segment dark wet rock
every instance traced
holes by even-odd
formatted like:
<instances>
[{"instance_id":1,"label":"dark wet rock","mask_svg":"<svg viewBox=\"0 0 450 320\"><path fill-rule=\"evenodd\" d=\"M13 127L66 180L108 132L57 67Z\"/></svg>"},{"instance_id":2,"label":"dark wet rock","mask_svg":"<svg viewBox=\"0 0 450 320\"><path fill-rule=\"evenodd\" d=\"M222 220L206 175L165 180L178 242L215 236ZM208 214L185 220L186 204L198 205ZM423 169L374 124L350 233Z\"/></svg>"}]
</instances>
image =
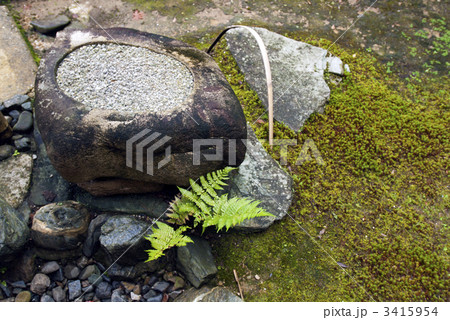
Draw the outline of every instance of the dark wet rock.
<instances>
[{"instance_id":1,"label":"dark wet rock","mask_svg":"<svg viewBox=\"0 0 450 320\"><path fill-rule=\"evenodd\" d=\"M95 253L99 246L99 240L101 233L101 227L107 220L109 216L105 214L98 216L91 221L89 225L87 234L86 239L83 245L83 254L87 257L92 257L94 253Z\"/></svg>"},{"instance_id":2,"label":"dark wet rock","mask_svg":"<svg viewBox=\"0 0 450 320\"><path fill-rule=\"evenodd\" d=\"M9 145L0 145L0 161L4 160L10 157L14 154L15 149L13 146Z\"/></svg>"},{"instance_id":3,"label":"dark wet rock","mask_svg":"<svg viewBox=\"0 0 450 320\"><path fill-rule=\"evenodd\" d=\"M13 130L15 132L27 132L31 130L33 126L33 115L31 112L27 111L23 111L20 115L16 124L14 125Z\"/></svg>"},{"instance_id":4,"label":"dark wet rock","mask_svg":"<svg viewBox=\"0 0 450 320\"><path fill-rule=\"evenodd\" d=\"M14 144L17 150L21 152L29 151L32 147L32 140L28 137L23 137L14 141Z\"/></svg>"},{"instance_id":5,"label":"dark wet rock","mask_svg":"<svg viewBox=\"0 0 450 320\"><path fill-rule=\"evenodd\" d=\"M6 273L6 277L12 281L23 281L27 283L31 281L34 277L36 268L35 264L36 258L36 253L34 249L27 249L17 258L12 261Z\"/></svg>"},{"instance_id":6,"label":"dark wet rock","mask_svg":"<svg viewBox=\"0 0 450 320\"><path fill-rule=\"evenodd\" d=\"M73 281L69 281L68 284L68 298L71 302L72 301L81 296L82 293L81 284L80 280L77 280Z\"/></svg>"},{"instance_id":7,"label":"dark wet rock","mask_svg":"<svg viewBox=\"0 0 450 320\"><path fill-rule=\"evenodd\" d=\"M9 121L6 119L2 112L0 112L0 143L2 143L8 140L12 135L13 134L11 126L10 127L11 120Z\"/></svg>"},{"instance_id":8,"label":"dark wet rock","mask_svg":"<svg viewBox=\"0 0 450 320\"><path fill-rule=\"evenodd\" d=\"M66 295L65 290L58 286L52 289L52 293L53 299L57 302L61 302L65 301L66 297Z\"/></svg>"},{"instance_id":9,"label":"dark wet rock","mask_svg":"<svg viewBox=\"0 0 450 320\"><path fill-rule=\"evenodd\" d=\"M290 39L262 28L253 28L261 37L267 49L271 68L275 106L274 111L274 119L284 123L294 131L300 130L304 123L313 112L323 112L326 103L330 95L330 90L323 77L325 66L326 50L301 42ZM242 28L229 30L226 36L228 46L240 69L245 75L245 79L253 90L255 90L266 108L268 108L267 88L264 68L259 47L250 32ZM242 42L248 45L242 46Z\"/></svg>"},{"instance_id":10,"label":"dark wet rock","mask_svg":"<svg viewBox=\"0 0 450 320\"><path fill-rule=\"evenodd\" d=\"M208 287L203 287L199 289L191 288L187 290L182 294L175 299L175 302L242 302L242 299L237 296L227 289L220 287L216 287L212 288Z\"/></svg>"},{"instance_id":11,"label":"dark wet rock","mask_svg":"<svg viewBox=\"0 0 450 320\"><path fill-rule=\"evenodd\" d=\"M215 276L217 270L209 243L205 240L201 238L192 236L191 238L194 242L182 247L177 247L177 269L183 273L191 284L197 288Z\"/></svg>"},{"instance_id":12,"label":"dark wet rock","mask_svg":"<svg viewBox=\"0 0 450 320\"><path fill-rule=\"evenodd\" d=\"M10 109L14 107L20 107L21 105L29 100L29 96L27 95L18 94L7 100L3 102L3 104L6 109Z\"/></svg>"},{"instance_id":13,"label":"dark wet rock","mask_svg":"<svg viewBox=\"0 0 450 320\"><path fill-rule=\"evenodd\" d=\"M51 283L50 278L46 275L41 273L37 273L34 277L31 283L30 288L31 292L41 295L45 292L50 285Z\"/></svg>"},{"instance_id":14,"label":"dark wet rock","mask_svg":"<svg viewBox=\"0 0 450 320\"><path fill-rule=\"evenodd\" d=\"M21 249L25 244L29 235L29 230L27 225L25 221L21 220L19 213L4 199L0 195L0 257L2 257L2 260L7 259L3 256L14 254L21 250ZM2 171L2 176L4 173Z\"/></svg>"},{"instance_id":15,"label":"dark wet rock","mask_svg":"<svg viewBox=\"0 0 450 320\"><path fill-rule=\"evenodd\" d=\"M247 153L244 162L240 165L238 174L233 174L228 183L230 187L229 193L230 197L244 197L253 199L261 202L259 206L274 215L276 217L259 217L247 220L234 228L243 231L260 231L269 227L274 221L282 219L287 213L292 200L292 179L265 150L257 138L252 129L248 125Z\"/></svg>"},{"instance_id":16,"label":"dark wet rock","mask_svg":"<svg viewBox=\"0 0 450 320\"><path fill-rule=\"evenodd\" d=\"M70 23L70 19L65 15L56 15L58 16L52 15L54 16L50 16L43 18L45 19L34 20L30 23L35 29L37 31L41 33L46 34L53 33L59 30L60 30Z\"/></svg>"},{"instance_id":17,"label":"dark wet rock","mask_svg":"<svg viewBox=\"0 0 450 320\"><path fill-rule=\"evenodd\" d=\"M0 291L3 292L4 295L9 298L10 297L12 296L11 290L9 289L7 285L2 285L4 284L0 283Z\"/></svg>"},{"instance_id":18,"label":"dark wet rock","mask_svg":"<svg viewBox=\"0 0 450 320\"><path fill-rule=\"evenodd\" d=\"M81 245L84 241L90 220L90 213L80 204L74 201L67 201L60 203L55 203L47 205L39 209L34 216L31 233L33 241L39 246L43 248L59 251L74 249L81 249Z\"/></svg>"},{"instance_id":19,"label":"dark wet rock","mask_svg":"<svg viewBox=\"0 0 450 320\"><path fill-rule=\"evenodd\" d=\"M107 282L103 281L97 285L95 293L97 297L98 298L102 300L107 299L109 299L111 296L112 290L112 286Z\"/></svg>"},{"instance_id":20,"label":"dark wet rock","mask_svg":"<svg viewBox=\"0 0 450 320\"><path fill-rule=\"evenodd\" d=\"M99 239L101 248L105 255L101 262L104 262L109 265L120 257L119 263L126 264L135 265L138 261L142 261L146 259L147 255L144 250L148 248L148 241L142 237L144 233L147 234L151 233L149 222L143 221L136 218L124 215L110 216L107 221L101 226L101 234ZM124 256L123 253L128 249L128 251Z\"/></svg>"},{"instance_id":21,"label":"dark wet rock","mask_svg":"<svg viewBox=\"0 0 450 320\"><path fill-rule=\"evenodd\" d=\"M55 272L60 269L60 268L59 264L55 261L48 261L50 262L46 262L41 268L41 272L45 274L49 274Z\"/></svg>"},{"instance_id":22,"label":"dark wet rock","mask_svg":"<svg viewBox=\"0 0 450 320\"><path fill-rule=\"evenodd\" d=\"M63 179L53 166L47 156L47 154L39 132L35 125L34 136L37 148L37 159L33 168L32 185L29 198L32 203L36 205L41 206L54 202L62 202L70 199L71 195L71 186L69 182Z\"/></svg>"},{"instance_id":23,"label":"dark wet rock","mask_svg":"<svg viewBox=\"0 0 450 320\"><path fill-rule=\"evenodd\" d=\"M87 192L77 188L75 194L75 198L78 202L82 203L91 209L98 211L145 215L155 218L159 218L168 208L168 203L154 194L149 193L145 194L116 195L108 196L93 196Z\"/></svg>"},{"instance_id":24,"label":"dark wet rock","mask_svg":"<svg viewBox=\"0 0 450 320\"><path fill-rule=\"evenodd\" d=\"M49 153L49 157L55 167L65 179L77 184L94 195L126 194L153 192L168 184L184 186L189 185L189 178L196 178L207 173L231 164L239 165L245 157L245 147L241 140L246 138L245 119L240 103L217 65L209 55L182 42L157 35L144 33L132 29L114 28L106 30L68 30L58 33L53 47L48 52L40 66L36 80L36 91L35 106L36 120ZM117 42L163 51L168 55L185 64L191 71L195 85L194 91L184 103L164 113L152 112L130 112L126 115L108 109L91 109L61 93L54 74L57 66L61 59L78 44L69 40L75 34L86 43L98 42L99 37L113 37ZM127 141L132 144L132 137L139 141L138 134L145 136L146 132L157 132L164 136L170 137L171 159L151 172L136 170L133 158L126 167L126 158ZM220 160L208 161L202 158L199 165L193 163L193 140L209 137L222 137L224 154ZM158 148L154 154L153 163L160 164L166 157L166 148ZM229 159L230 139L237 142L236 161ZM216 150L211 147L207 151L214 155ZM144 155L142 163L146 163L148 159ZM114 152L110 149L113 144Z\"/></svg>"},{"instance_id":25,"label":"dark wet rock","mask_svg":"<svg viewBox=\"0 0 450 320\"><path fill-rule=\"evenodd\" d=\"M57 281L61 282L65 279L64 277L64 273L62 268L59 268L58 270L49 275L52 280L53 281Z\"/></svg>"},{"instance_id":26,"label":"dark wet rock","mask_svg":"<svg viewBox=\"0 0 450 320\"><path fill-rule=\"evenodd\" d=\"M30 302L31 300L31 293L28 291L22 291L16 296L15 301L16 302Z\"/></svg>"}]
</instances>

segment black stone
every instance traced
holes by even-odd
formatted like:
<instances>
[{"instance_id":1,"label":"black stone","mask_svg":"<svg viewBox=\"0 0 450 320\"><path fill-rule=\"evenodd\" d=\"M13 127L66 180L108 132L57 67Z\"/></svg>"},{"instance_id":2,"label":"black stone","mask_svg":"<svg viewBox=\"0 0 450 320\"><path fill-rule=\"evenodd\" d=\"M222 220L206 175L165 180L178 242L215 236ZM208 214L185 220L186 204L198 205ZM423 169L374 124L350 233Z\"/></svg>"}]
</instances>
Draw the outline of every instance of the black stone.
<instances>
[{"instance_id":1,"label":"black stone","mask_svg":"<svg viewBox=\"0 0 450 320\"><path fill-rule=\"evenodd\" d=\"M144 299L147 300L158 295L159 295L159 293L153 290L149 289L143 296Z\"/></svg>"},{"instance_id":2,"label":"black stone","mask_svg":"<svg viewBox=\"0 0 450 320\"><path fill-rule=\"evenodd\" d=\"M80 272L80 270L77 266L69 264L64 269L64 274L66 278L70 280L75 279L79 276Z\"/></svg>"},{"instance_id":3,"label":"black stone","mask_svg":"<svg viewBox=\"0 0 450 320\"><path fill-rule=\"evenodd\" d=\"M54 272L49 275L51 279L51 280L61 282L65 279L64 276L64 274L62 268L59 268L58 270Z\"/></svg>"},{"instance_id":4,"label":"black stone","mask_svg":"<svg viewBox=\"0 0 450 320\"><path fill-rule=\"evenodd\" d=\"M43 19L35 20L34 20L30 23L35 29L37 31L44 34L48 34L53 33L59 30L60 30L70 23L70 19L67 16L63 15L58 15L56 16L49 16Z\"/></svg>"}]
</instances>

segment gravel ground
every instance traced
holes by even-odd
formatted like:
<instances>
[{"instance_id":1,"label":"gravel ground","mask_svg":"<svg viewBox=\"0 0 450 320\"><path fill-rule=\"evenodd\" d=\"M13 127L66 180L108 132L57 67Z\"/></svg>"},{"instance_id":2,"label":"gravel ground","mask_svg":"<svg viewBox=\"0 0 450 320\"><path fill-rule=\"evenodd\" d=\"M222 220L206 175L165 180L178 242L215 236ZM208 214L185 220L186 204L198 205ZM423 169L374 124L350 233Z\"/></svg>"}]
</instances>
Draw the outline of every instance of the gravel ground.
<instances>
[{"instance_id":1,"label":"gravel ground","mask_svg":"<svg viewBox=\"0 0 450 320\"><path fill-rule=\"evenodd\" d=\"M95 44L83 46L75 50L64 59L57 70L57 78L58 84L65 94L89 107L121 111L162 111L170 109L182 103L191 92L193 87L193 78L187 67L175 59L165 55L154 52L145 48L127 45L111 44Z\"/></svg>"}]
</instances>

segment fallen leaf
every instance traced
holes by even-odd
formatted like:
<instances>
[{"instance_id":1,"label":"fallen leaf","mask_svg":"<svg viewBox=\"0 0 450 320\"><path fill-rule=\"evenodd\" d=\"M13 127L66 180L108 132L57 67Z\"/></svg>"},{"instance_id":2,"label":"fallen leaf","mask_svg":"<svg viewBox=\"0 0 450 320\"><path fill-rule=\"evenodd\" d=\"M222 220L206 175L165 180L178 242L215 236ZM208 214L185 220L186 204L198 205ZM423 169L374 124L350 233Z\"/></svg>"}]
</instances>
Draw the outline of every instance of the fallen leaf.
<instances>
[{"instance_id":1,"label":"fallen leaf","mask_svg":"<svg viewBox=\"0 0 450 320\"><path fill-rule=\"evenodd\" d=\"M135 9L133 12L133 16L132 19L135 20L140 20L144 19L145 13L139 10Z\"/></svg>"}]
</instances>

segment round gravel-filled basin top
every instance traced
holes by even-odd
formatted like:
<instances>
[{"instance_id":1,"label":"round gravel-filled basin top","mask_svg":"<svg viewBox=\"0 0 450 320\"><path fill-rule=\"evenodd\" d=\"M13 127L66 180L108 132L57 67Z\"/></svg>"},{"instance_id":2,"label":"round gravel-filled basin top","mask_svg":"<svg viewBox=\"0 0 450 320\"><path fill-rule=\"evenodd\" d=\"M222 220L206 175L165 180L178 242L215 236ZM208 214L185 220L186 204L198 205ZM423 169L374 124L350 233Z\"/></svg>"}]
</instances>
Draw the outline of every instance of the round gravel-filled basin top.
<instances>
[{"instance_id":1,"label":"round gravel-filled basin top","mask_svg":"<svg viewBox=\"0 0 450 320\"><path fill-rule=\"evenodd\" d=\"M70 53L62 60L57 70L57 81L60 88L65 94L89 107L121 111L161 111L170 109L179 105L187 98L192 91L194 79L188 68L181 62L167 55L154 52L146 48L114 43L83 45Z\"/></svg>"}]
</instances>

